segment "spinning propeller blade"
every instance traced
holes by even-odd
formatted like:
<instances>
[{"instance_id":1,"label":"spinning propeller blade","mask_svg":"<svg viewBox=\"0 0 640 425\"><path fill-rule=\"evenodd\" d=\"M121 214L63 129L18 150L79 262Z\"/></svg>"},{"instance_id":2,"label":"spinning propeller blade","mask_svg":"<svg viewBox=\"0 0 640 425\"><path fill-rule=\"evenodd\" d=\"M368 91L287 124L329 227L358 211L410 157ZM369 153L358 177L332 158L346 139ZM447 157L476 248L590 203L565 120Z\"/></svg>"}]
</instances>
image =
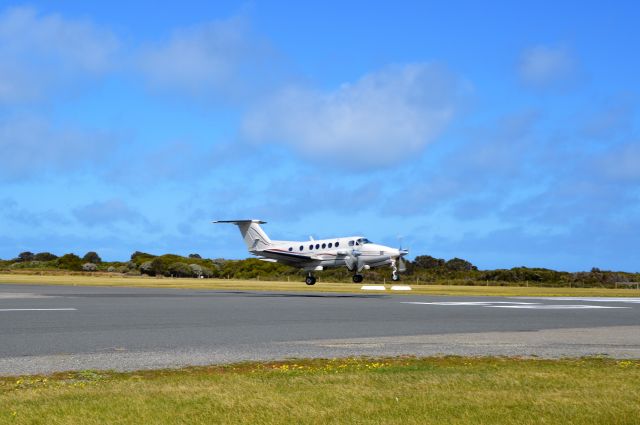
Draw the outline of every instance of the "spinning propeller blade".
<instances>
[{"instance_id":1,"label":"spinning propeller blade","mask_svg":"<svg viewBox=\"0 0 640 425\"><path fill-rule=\"evenodd\" d=\"M407 255L409 251L405 249L402 248L402 244L403 238L402 236L398 236L399 242L399 246L398 250L400 255L397 259L398 263L398 271L401 272L405 272L406 270L406 264L404 260L403 261L403 256Z\"/></svg>"},{"instance_id":2,"label":"spinning propeller blade","mask_svg":"<svg viewBox=\"0 0 640 425\"><path fill-rule=\"evenodd\" d=\"M398 271L401 272L405 272L406 270L406 265L401 255L399 258L398 256Z\"/></svg>"}]
</instances>

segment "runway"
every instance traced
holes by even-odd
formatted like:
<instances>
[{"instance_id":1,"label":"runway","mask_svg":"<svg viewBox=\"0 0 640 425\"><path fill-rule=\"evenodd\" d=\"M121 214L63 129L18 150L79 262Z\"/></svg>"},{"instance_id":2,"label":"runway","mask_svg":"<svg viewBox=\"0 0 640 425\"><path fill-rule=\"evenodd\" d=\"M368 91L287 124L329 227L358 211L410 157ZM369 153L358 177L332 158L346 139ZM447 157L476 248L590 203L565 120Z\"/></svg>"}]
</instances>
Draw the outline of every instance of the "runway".
<instances>
[{"instance_id":1,"label":"runway","mask_svg":"<svg viewBox=\"0 0 640 425\"><path fill-rule=\"evenodd\" d=\"M298 357L311 357L412 355L421 356L449 354L538 356L547 358L604 355L619 358L640 358L640 298L519 298L419 296L415 295L304 293L304 287L297 293L56 286L13 285L3 284L0 288L0 375L13 375L84 369L105 369L128 370Z\"/></svg>"}]
</instances>

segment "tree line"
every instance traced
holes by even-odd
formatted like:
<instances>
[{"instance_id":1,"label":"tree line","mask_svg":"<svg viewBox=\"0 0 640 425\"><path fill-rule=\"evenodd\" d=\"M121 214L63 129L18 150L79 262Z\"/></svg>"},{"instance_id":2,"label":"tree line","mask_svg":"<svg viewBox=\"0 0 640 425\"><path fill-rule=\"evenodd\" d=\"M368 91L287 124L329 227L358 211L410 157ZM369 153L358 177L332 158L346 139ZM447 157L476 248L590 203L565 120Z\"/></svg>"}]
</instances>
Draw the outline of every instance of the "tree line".
<instances>
[{"instance_id":1,"label":"tree line","mask_svg":"<svg viewBox=\"0 0 640 425\"><path fill-rule=\"evenodd\" d=\"M0 270L9 271L17 270L34 271L60 270L74 272L108 273L186 278L220 278L237 279L292 280L301 279L302 272L298 269L277 263L267 262L254 258L242 260L210 259L194 254L183 256L173 254L155 255L138 251L134 252L127 261L104 262L96 251L90 251L81 256L71 253L60 256L47 252L33 253L27 251L10 260L0 260ZM593 267L589 272L567 272L541 268L516 267L508 269L480 270L469 261L457 257L447 260L419 254L413 261L406 260L407 271L402 274L404 279L420 284L510 285L570 286L583 287L613 287L622 282L640 282L640 273L605 271ZM351 273L345 268L329 269L318 274L319 281L350 281ZM365 270L366 279L370 281L382 281L389 278L390 272L388 268Z\"/></svg>"}]
</instances>

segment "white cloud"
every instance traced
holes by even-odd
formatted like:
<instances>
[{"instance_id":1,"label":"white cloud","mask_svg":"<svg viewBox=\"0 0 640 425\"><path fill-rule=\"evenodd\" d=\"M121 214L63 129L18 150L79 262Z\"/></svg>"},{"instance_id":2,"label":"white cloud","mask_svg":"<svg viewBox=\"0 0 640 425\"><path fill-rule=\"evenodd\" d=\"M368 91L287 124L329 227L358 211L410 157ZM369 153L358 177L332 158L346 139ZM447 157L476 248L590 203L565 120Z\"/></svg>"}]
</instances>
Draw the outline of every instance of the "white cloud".
<instances>
[{"instance_id":1,"label":"white cloud","mask_svg":"<svg viewBox=\"0 0 640 425\"><path fill-rule=\"evenodd\" d=\"M30 228L41 227L46 224L63 225L68 224L67 218L63 215L51 209L42 211L38 211L20 206L14 199L8 198L0 199L0 216L6 220L11 222L15 226L22 226L26 225Z\"/></svg>"},{"instance_id":2,"label":"white cloud","mask_svg":"<svg viewBox=\"0 0 640 425\"><path fill-rule=\"evenodd\" d=\"M472 211L475 218L492 214L514 193L540 174L544 175L547 170L542 171L538 165L533 166L529 164L537 162L538 152L542 147L540 142L536 140L535 131L541 116L533 110L523 112L502 117L488 126L468 128L458 137L463 142L434 160L433 165L405 171L403 176L397 177L398 181L412 181L409 185L399 185L395 187L396 193L387 197L382 207L383 212L400 216L417 215L451 209L458 218L465 214L471 215L470 208L483 204L493 204L491 208ZM404 202L396 202L400 198Z\"/></svg>"},{"instance_id":3,"label":"white cloud","mask_svg":"<svg viewBox=\"0 0 640 425\"><path fill-rule=\"evenodd\" d=\"M570 78L575 75L576 67L576 60L568 49L564 47L553 47L540 45L525 50L521 56L518 69L520 78L524 83L533 87L544 88L552 87L567 81Z\"/></svg>"},{"instance_id":4,"label":"white cloud","mask_svg":"<svg viewBox=\"0 0 640 425\"><path fill-rule=\"evenodd\" d=\"M0 121L0 152L2 152L2 167L0 167L0 180L19 180L54 170L68 171L77 169L89 163L95 163L104 159L104 152L109 140L106 134L95 133L68 127L55 127L46 120L37 117L27 116L20 116Z\"/></svg>"},{"instance_id":5,"label":"white cloud","mask_svg":"<svg viewBox=\"0 0 640 425\"><path fill-rule=\"evenodd\" d=\"M462 85L459 79L441 65L419 63L400 66L392 66L366 75L354 83L343 85L334 91L324 92L302 87L290 87L283 89L251 110L245 120L243 130L248 138L255 141L283 143L292 147L308 158L329 159L351 164L355 167L391 164L420 152L427 144L435 140L454 117Z\"/></svg>"},{"instance_id":6,"label":"white cloud","mask_svg":"<svg viewBox=\"0 0 640 425\"><path fill-rule=\"evenodd\" d=\"M38 99L49 84L49 76L45 75L38 77L36 73L21 66L12 61L0 63L0 105L17 102L29 101Z\"/></svg>"},{"instance_id":7,"label":"white cloud","mask_svg":"<svg viewBox=\"0 0 640 425\"><path fill-rule=\"evenodd\" d=\"M81 222L89 226L102 225L109 225L120 222L132 224L139 223L146 223L147 221L141 214L130 207L120 199L110 199L105 201L97 201L77 208L73 210L74 216Z\"/></svg>"},{"instance_id":8,"label":"white cloud","mask_svg":"<svg viewBox=\"0 0 640 425\"><path fill-rule=\"evenodd\" d=\"M0 64L0 103L9 103L19 101L31 101L39 98L56 85L68 83L77 84L78 78L88 75L98 75L110 69L113 65L113 57L118 48L118 40L111 32L97 27L87 20L68 20L57 14L41 15L35 9L27 7L8 8L0 14L0 56L2 60Z\"/></svg>"},{"instance_id":9,"label":"white cloud","mask_svg":"<svg viewBox=\"0 0 640 425\"><path fill-rule=\"evenodd\" d=\"M151 146L144 146L137 150L131 145L127 147L127 152L106 171L105 178L111 183L121 184L129 187L132 180L146 184L156 184L161 181L170 181L174 182L201 178L211 172L215 167L220 165L220 158L214 157L214 149L207 147L202 147L188 140L176 140Z\"/></svg>"},{"instance_id":10,"label":"white cloud","mask_svg":"<svg viewBox=\"0 0 640 425\"><path fill-rule=\"evenodd\" d=\"M264 80L267 72L265 65L269 49L266 44L252 37L246 19L237 17L226 20L215 21L200 25L175 30L165 43L147 46L139 52L138 67L147 78L151 86L155 88L182 92L199 97L205 97L217 94L230 95L246 94L248 88L255 88L260 80Z\"/></svg>"}]
</instances>

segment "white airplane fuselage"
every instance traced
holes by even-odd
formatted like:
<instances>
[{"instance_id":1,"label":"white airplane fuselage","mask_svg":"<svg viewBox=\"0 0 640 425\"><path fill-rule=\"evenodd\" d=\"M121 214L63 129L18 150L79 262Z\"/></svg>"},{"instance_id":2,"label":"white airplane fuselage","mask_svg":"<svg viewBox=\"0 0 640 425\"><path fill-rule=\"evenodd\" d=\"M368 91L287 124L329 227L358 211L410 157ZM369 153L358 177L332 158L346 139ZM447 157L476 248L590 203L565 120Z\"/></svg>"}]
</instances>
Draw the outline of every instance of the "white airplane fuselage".
<instances>
[{"instance_id":1,"label":"white airplane fuselage","mask_svg":"<svg viewBox=\"0 0 640 425\"><path fill-rule=\"evenodd\" d=\"M360 272L371 268L391 266L393 271L392 280L399 280L398 271L404 271L404 264L402 257L406 255L408 251L373 243L361 236L341 237L320 240L294 241L271 240L259 225L266 223L259 220L224 220L213 223L229 223L237 225L250 253L265 261L277 262L300 268L308 272L306 283L310 285L315 284L315 278L312 273L326 268L345 267L354 273L353 282L360 282L364 279Z\"/></svg>"},{"instance_id":2,"label":"white airplane fuselage","mask_svg":"<svg viewBox=\"0 0 640 425\"><path fill-rule=\"evenodd\" d=\"M256 255L264 255L266 251L284 254L303 255L316 257L317 264L309 264L302 268L307 271L314 270L322 270L322 268L341 267L345 266L344 257L356 250L365 269L390 265L392 258L396 258L402 255L399 249L389 247L369 242L362 236L353 236L318 240L300 241L272 241L273 245L265 250L258 250L251 252Z\"/></svg>"}]
</instances>

